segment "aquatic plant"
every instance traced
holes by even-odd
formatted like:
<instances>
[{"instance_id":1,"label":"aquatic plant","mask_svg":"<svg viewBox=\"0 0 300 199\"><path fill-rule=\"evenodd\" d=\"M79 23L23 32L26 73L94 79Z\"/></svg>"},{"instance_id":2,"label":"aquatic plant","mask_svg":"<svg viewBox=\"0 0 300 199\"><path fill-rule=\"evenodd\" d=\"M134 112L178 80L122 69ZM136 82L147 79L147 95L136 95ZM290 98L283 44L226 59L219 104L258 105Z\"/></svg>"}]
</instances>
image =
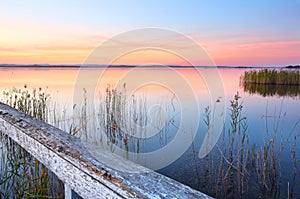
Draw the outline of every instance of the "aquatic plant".
<instances>
[{"instance_id":1,"label":"aquatic plant","mask_svg":"<svg viewBox=\"0 0 300 199\"><path fill-rule=\"evenodd\" d=\"M225 126L221 138L212 152L202 159L197 159L197 142L192 144L190 158L193 163L189 168L195 177L193 182L188 181L189 185L201 191L218 198L234 198L255 197L259 196L276 198L289 195L292 199L296 182L289 182L288 193L282 191L281 158L283 151L289 149L294 176L299 175L299 163L297 159L297 145L299 136L297 130L298 122L289 134L280 126L284 117L283 113L274 113L274 128L270 130L267 118L271 118L266 111L266 132L261 132L264 137L264 142L260 145L251 142L250 136L251 129L248 129L248 119L243 114L244 107L240 94L236 94L229 103L229 126ZM53 107L49 108L47 96L45 114L41 111L35 111L49 118L53 118L54 124L59 126L73 135L87 140L109 145L112 152L118 147L125 150L124 158L128 158L128 152L142 153L146 143L144 139L134 137L134 135L146 135L138 128L145 125L149 122L147 96L128 95L125 85L115 88L107 87L102 96L97 103L97 108L91 107L84 89L82 104L74 104L72 108L73 114L66 113L66 108ZM156 123L158 127L165 125L166 126L159 135L163 146L173 137L167 134L169 126L177 127L171 116L167 121L156 116ZM29 165L23 170L26 178L45 174L42 166L37 167L39 172L35 172L35 161L26 160L26 164L21 163L20 165ZM59 187L54 184L52 179L52 184L36 181L41 184L40 192L23 192L25 197L45 194L46 186ZM204 111L204 122L208 129L213 125L211 119L214 109L207 106ZM32 181L29 187L29 181L19 180L21 184L17 186L22 191L22 182L26 188L34 187ZM8 179L11 173L17 173L2 167L4 179ZM13 106L15 101L6 90L5 99ZM5 180L2 186L7 185L2 190L9 190L11 185ZM102 132L107 136L107 143L102 143ZM48 181L53 175L49 174L44 178ZM179 168L177 176L182 176L182 172ZM282 139L284 134L288 134L286 140ZM160 103L166 108L166 104ZM17 169L19 163L15 163ZM26 104L25 101L19 104ZM172 178L177 178L175 174Z\"/></svg>"},{"instance_id":2,"label":"aquatic plant","mask_svg":"<svg viewBox=\"0 0 300 199\"><path fill-rule=\"evenodd\" d=\"M243 75L242 77L241 75L241 81L243 85L248 84L267 84L288 85L300 85L300 74L299 70L279 70L271 69L273 70L265 69L263 70L259 70L245 71Z\"/></svg>"},{"instance_id":3,"label":"aquatic plant","mask_svg":"<svg viewBox=\"0 0 300 199\"><path fill-rule=\"evenodd\" d=\"M46 93L45 92L42 88L37 89L35 88L31 89L26 85L25 84L23 89L19 89L14 87L11 89L7 91L3 91L3 97L2 102L7 104L8 105L25 113L43 121L47 121L48 117L48 109L47 111L50 95Z\"/></svg>"},{"instance_id":4,"label":"aquatic plant","mask_svg":"<svg viewBox=\"0 0 300 199\"><path fill-rule=\"evenodd\" d=\"M1 150L0 158L0 198L42 198L46 197L57 198L63 198L64 196L63 184L54 174L38 161L30 154L6 135L0 132L0 152ZM31 90L25 85L23 89L14 88L8 91L3 91L3 102L40 120L47 121L48 113L48 100L50 96L44 92L41 88Z\"/></svg>"},{"instance_id":5,"label":"aquatic plant","mask_svg":"<svg viewBox=\"0 0 300 199\"><path fill-rule=\"evenodd\" d=\"M291 156L290 164L292 164L294 169L293 180L299 173L299 169L297 163L297 145L300 132L296 131L299 126L300 121L298 120L290 132L283 128L282 125L285 116L280 109L279 113L274 114L274 125L272 130L268 126L268 120L269 116L266 107L266 132L264 132L264 141L260 146L254 143L250 146L251 140L249 135L248 122L248 118L243 116L243 105L241 101L241 97L237 93L230 102L229 118L230 128L225 129L221 138L213 151L204 158L194 162L195 168L199 182L196 188L204 192L217 198L238 198L262 196L268 198L286 197L289 196L292 198L296 181L290 182L288 190L282 190L282 178L281 174L282 170L281 162L282 155L284 151L289 149ZM210 123L211 111L211 107L206 107L204 111L204 122L208 130L212 124Z\"/></svg>"}]
</instances>

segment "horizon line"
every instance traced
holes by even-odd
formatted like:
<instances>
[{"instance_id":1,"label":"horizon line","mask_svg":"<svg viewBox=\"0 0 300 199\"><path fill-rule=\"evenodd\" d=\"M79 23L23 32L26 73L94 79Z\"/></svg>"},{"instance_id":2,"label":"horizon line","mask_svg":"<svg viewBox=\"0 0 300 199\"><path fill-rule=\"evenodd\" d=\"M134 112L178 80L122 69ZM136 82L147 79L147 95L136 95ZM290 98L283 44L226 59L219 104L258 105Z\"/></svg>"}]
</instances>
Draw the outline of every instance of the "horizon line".
<instances>
[{"instance_id":1,"label":"horizon line","mask_svg":"<svg viewBox=\"0 0 300 199\"><path fill-rule=\"evenodd\" d=\"M32 68L36 67L43 68L53 68L58 67L63 68L61 67L70 68L78 68L82 67L91 68L99 68L108 67L114 68L118 67L125 68L129 68L140 67L138 68L154 67L156 68L165 66L173 68L194 68L192 67L201 68L208 68L212 67L225 68L282 68L293 67L300 68L300 64L292 65L279 66L269 65L240 65L236 66L228 65L220 65L212 66L214 65L209 66L199 65L200 66L186 65L158 65L153 64L145 65L124 64L120 64L114 65L115 64L110 65L106 64L0 64L0 68L7 67L27 67Z\"/></svg>"}]
</instances>

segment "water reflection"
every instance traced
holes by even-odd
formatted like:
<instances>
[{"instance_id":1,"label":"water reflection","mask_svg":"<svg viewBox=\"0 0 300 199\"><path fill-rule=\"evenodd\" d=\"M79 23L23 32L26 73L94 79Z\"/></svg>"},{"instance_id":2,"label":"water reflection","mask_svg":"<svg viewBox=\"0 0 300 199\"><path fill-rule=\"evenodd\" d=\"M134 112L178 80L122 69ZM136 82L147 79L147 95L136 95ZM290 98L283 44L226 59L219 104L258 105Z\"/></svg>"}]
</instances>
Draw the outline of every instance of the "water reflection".
<instances>
[{"instance_id":1,"label":"water reflection","mask_svg":"<svg viewBox=\"0 0 300 199\"><path fill-rule=\"evenodd\" d=\"M209 116L214 113L214 108L210 101L210 97L205 88L205 84L189 69L177 69L178 72L186 77L196 92L200 113L200 119L193 115L187 118L191 123L199 120L199 127L194 136L189 122L184 131L190 141L195 136L195 140L180 158L168 166L157 171L212 196L220 198L256 198L260 197L271 198L287 198L289 193L291 198L296 198L300 196L299 154L300 146L298 135L300 131L299 120L299 87L287 86L246 85L239 88L239 77L245 71L241 69L225 69L220 71L224 82L227 99L220 99L225 101L227 105L226 121L224 131L215 148L205 158L199 159L199 149L208 130L213 123ZM123 152L118 155L145 165L152 165L154 160L141 161L140 154L155 151L166 146L175 138L181 120L180 105L172 93L160 87L149 88L143 91L128 96L125 85L115 89L113 82L117 79L115 74L125 73L127 69L111 69L109 77L104 83L105 87L99 87L99 96L97 95L93 106L85 99L88 94L86 90L82 90L78 98L83 99L81 103L73 104L68 101L73 92L72 81L75 71L64 70L59 73L69 74L65 79L51 84L52 78L42 82L43 88L49 85L49 89L59 90L63 95L58 95L51 93L51 101L49 105L48 122L88 142L92 149L96 144L115 154L118 148ZM151 122L149 116L150 110L155 104L159 104L163 109L155 109L152 122L158 133L151 137L144 127ZM242 99L236 97L244 104L236 106L237 101L230 102L237 90ZM8 79L0 87L8 89L16 85ZM231 111L233 107L239 107L244 111L241 115ZM189 104L190 96L185 94L180 102ZM171 83L181 90L185 90L180 83L174 81ZM148 73L147 69L140 69L138 78ZM42 78L52 71L34 71L33 74L43 73ZM31 85L30 78L17 83L23 87L23 81ZM168 71L158 70L166 78ZM286 98L280 99L273 96L289 96ZM245 124L244 115L249 119ZM250 96L246 93L259 94ZM130 153L137 155L131 157ZM166 110L163 114L160 110ZM107 87L108 83L112 87ZM68 80L68 84L64 83Z\"/></svg>"},{"instance_id":2,"label":"water reflection","mask_svg":"<svg viewBox=\"0 0 300 199\"><path fill-rule=\"evenodd\" d=\"M291 97L295 97L299 96L300 92L300 86L296 85L284 85L266 84L262 84L248 83L243 84L244 92L246 92L252 94L258 94L264 97L268 96Z\"/></svg>"}]
</instances>

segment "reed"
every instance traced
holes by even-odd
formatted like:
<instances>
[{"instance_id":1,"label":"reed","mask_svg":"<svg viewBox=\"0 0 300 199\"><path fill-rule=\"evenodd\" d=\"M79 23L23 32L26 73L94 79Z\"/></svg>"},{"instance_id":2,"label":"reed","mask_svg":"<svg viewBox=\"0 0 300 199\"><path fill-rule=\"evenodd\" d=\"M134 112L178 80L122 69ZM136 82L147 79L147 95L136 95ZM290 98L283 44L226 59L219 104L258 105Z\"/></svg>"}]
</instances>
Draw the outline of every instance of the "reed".
<instances>
[{"instance_id":1,"label":"reed","mask_svg":"<svg viewBox=\"0 0 300 199\"><path fill-rule=\"evenodd\" d=\"M243 113L244 108L241 96L237 92L229 103L229 126L224 128L222 136L217 145L209 155L202 159L197 159L195 142L191 147L192 154L191 158L194 164L197 184L195 188L218 198L241 198L260 195L267 197L282 197L281 188L281 157L284 149L290 147L290 154L295 176L299 173L297 158L297 145L299 136L297 130L298 122L285 140L281 139L287 132L282 126L285 114L280 111L274 114L274 126L272 130L268 125L268 115L266 107L266 132L262 132L265 136L263 144L257 146L254 142L250 147L251 140L249 135L248 120ZM127 158L129 152L144 153L143 146L147 145L146 139L136 138L135 135L147 135L139 127L147 125L150 120L148 116L148 98L144 95L128 95L125 84L117 88L107 87L99 101L97 109L92 110L86 97L87 93L83 89L83 104L72 105L74 113L69 116L66 111L56 111L61 109L57 107L51 110L48 106L50 97L46 93L39 95L14 89L4 93L5 101L15 107L19 107L31 114L37 113L43 115L39 118L53 118L53 122L69 131L73 135L89 140L96 140L102 144L102 132L106 135L109 147L113 153L116 146L124 149L127 154L123 155ZM22 159L17 159L18 155L24 153L12 150L9 146L17 147L8 140L0 142L0 143L6 143L1 158L7 157L7 151L13 154L6 158L4 165L12 165L2 167L0 178L2 179L1 190L12 190L12 184L19 182L14 189L22 190L23 197L40 196L46 194L46 186L49 194L49 187L53 189L54 185L51 174L42 166L38 166L29 154L21 155ZM165 126L159 134L161 145L166 145L173 137L167 134L171 127L177 128L173 116L166 121L157 116L153 118L158 127ZM204 122L207 127L207 132L212 126L211 117L215 110L208 107L204 111ZM11 176L21 172L25 180ZM6 198L12 196L3 191L1 197ZM18 103L19 97L14 100L15 90L22 100ZM31 107L39 107L37 111L31 111ZM293 197L293 189L289 189L289 195ZM42 95L42 101L33 103L34 99L39 100ZM290 182L291 188L295 186L295 182ZM39 88L35 93L44 93ZM49 111L56 116L49 117ZM61 195L52 193L56 198ZM44 176L42 182L38 176ZM168 104L160 103L166 108ZM46 106L38 105L39 103L46 104ZM171 111L175 106L170 106Z\"/></svg>"},{"instance_id":2,"label":"reed","mask_svg":"<svg viewBox=\"0 0 300 199\"><path fill-rule=\"evenodd\" d=\"M249 71L245 71L243 76L241 78L243 84L262 84L291 85L300 85L300 75L299 70L279 70L271 69L273 70L265 69L263 70L258 70L260 71L255 70Z\"/></svg>"},{"instance_id":3,"label":"reed","mask_svg":"<svg viewBox=\"0 0 300 199\"><path fill-rule=\"evenodd\" d=\"M7 136L0 132L1 155L0 166L0 198L63 198L64 196L63 183L49 170L26 151ZM47 121L48 117L48 101L50 96L40 88L31 90L25 85L23 89L14 88L8 91L3 91L3 102L40 120Z\"/></svg>"},{"instance_id":4,"label":"reed","mask_svg":"<svg viewBox=\"0 0 300 199\"><path fill-rule=\"evenodd\" d=\"M226 134L225 127L220 141L210 154L208 156L201 160L203 167L200 172L204 177L201 179L206 182L206 186L201 188L201 191L203 191L218 198L236 198L234 197L242 198L245 196L247 188L249 175L248 169L247 167L249 158L248 157L249 140L248 131L247 118L242 115L243 106L240 100L238 92L230 102L230 125L231 125ZM211 107L206 107L204 114L204 122L207 127L208 133L211 126L211 116L213 113Z\"/></svg>"},{"instance_id":5,"label":"reed","mask_svg":"<svg viewBox=\"0 0 300 199\"><path fill-rule=\"evenodd\" d=\"M287 194L292 197L294 193L295 182L290 182L292 189L287 193L282 191L282 170L281 163L284 150L289 150L291 155L291 164L294 169L294 181L299 172L297 161L297 146L299 135L297 131L300 121L298 120L290 132L283 128L285 114L282 112L282 108L272 116L274 123L273 129L268 126L268 112L266 107L266 131L263 135L265 141L260 146L254 143L250 146L251 140L249 135L248 122L248 118L243 116L243 105L238 92L230 102L229 118L230 128L224 130L223 134L213 151L200 161L198 171L201 181L206 182L199 185L198 189L217 198L238 198L262 196L268 198L287 197ZM208 130L212 124L210 122L211 114L211 110L208 106L204 112L204 122ZM252 193L253 189L257 192Z\"/></svg>"},{"instance_id":6,"label":"reed","mask_svg":"<svg viewBox=\"0 0 300 199\"><path fill-rule=\"evenodd\" d=\"M31 89L26 85L25 84L23 89L18 89L14 87L11 89L7 91L3 91L3 97L2 102L6 103L6 104L23 112L36 118L47 122L48 118L48 104L50 97L50 95L45 92L42 88L37 89L35 88Z\"/></svg>"},{"instance_id":7,"label":"reed","mask_svg":"<svg viewBox=\"0 0 300 199\"><path fill-rule=\"evenodd\" d=\"M140 143L142 142L142 138L136 138L138 137L142 137L145 133L142 127L146 126L149 119L147 113L147 100L146 96L139 96L131 95L127 94L126 85L125 83L120 87L112 88L108 85L105 91L104 99L100 99L100 103L104 101L100 106L99 114L104 122L102 125L102 129L104 127L106 135L113 146L117 146L123 149L128 152L133 151L137 152L140 151ZM125 157L128 158L128 153Z\"/></svg>"}]
</instances>

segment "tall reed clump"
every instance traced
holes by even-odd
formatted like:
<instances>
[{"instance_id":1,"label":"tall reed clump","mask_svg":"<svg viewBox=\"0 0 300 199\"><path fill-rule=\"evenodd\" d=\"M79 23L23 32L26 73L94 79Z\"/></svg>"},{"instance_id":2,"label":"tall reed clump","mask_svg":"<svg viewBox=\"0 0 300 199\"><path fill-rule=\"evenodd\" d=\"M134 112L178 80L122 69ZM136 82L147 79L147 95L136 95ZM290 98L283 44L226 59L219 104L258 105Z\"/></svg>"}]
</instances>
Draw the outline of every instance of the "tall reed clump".
<instances>
[{"instance_id":1,"label":"tall reed clump","mask_svg":"<svg viewBox=\"0 0 300 199\"><path fill-rule=\"evenodd\" d=\"M273 70L265 69L263 70L259 70L245 71L243 75L242 74L240 78L240 82L244 89L244 91L251 93L249 94L255 93L259 94L263 96L271 96L275 95L280 96L286 96L295 97L300 94L300 70L279 70L271 69Z\"/></svg>"},{"instance_id":2,"label":"tall reed clump","mask_svg":"<svg viewBox=\"0 0 300 199\"><path fill-rule=\"evenodd\" d=\"M221 138L214 150L206 157L202 160L204 176L208 177L202 180L206 182L203 191L212 195L218 198L242 198L246 196L248 188L248 180L250 175L248 169L249 156L248 155L249 147L248 124L247 118L242 115L243 106L240 100L239 92L238 92L230 102L230 127L226 133L225 128ZM208 129L213 125L215 125L210 123L211 114L213 114L208 106L205 110L204 121Z\"/></svg>"},{"instance_id":3,"label":"tall reed clump","mask_svg":"<svg viewBox=\"0 0 300 199\"><path fill-rule=\"evenodd\" d=\"M37 89L33 88L30 92L28 86L24 84L24 88L22 89L13 88L8 91L3 91L3 97L2 101L8 105L21 111L25 113L43 121L47 121L48 117L47 104L50 97L50 95L46 93L42 89L42 88Z\"/></svg>"},{"instance_id":4,"label":"tall reed clump","mask_svg":"<svg viewBox=\"0 0 300 199\"><path fill-rule=\"evenodd\" d=\"M148 137L147 133L151 133L146 126L151 122L152 130L155 129L158 133L152 138L155 139L159 139L157 144L165 145L164 139L171 125L175 125L172 119L172 113L166 116L162 109L153 110L150 114L150 103L152 102L164 107L166 111L171 105L166 100L162 100L159 102L148 101L147 94L142 91L135 92L134 94L128 92L125 83L123 85L113 88L109 86L106 87L105 92L99 100L99 109L97 113L97 117L99 128L103 130L109 142L107 143L112 147L109 149L113 151L116 146L127 152L143 152L141 145L146 145L151 139L143 139ZM175 107L173 111L175 112Z\"/></svg>"},{"instance_id":5,"label":"tall reed clump","mask_svg":"<svg viewBox=\"0 0 300 199\"><path fill-rule=\"evenodd\" d=\"M288 85L300 85L300 74L299 70L275 70L263 69L265 70L261 70L257 71L255 70L249 71L245 71L243 76L241 78L243 84L267 84Z\"/></svg>"},{"instance_id":6,"label":"tall reed clump","mask_svg":"<svg viewBox=\"0 0 300 199\"><path fill-rule=\"evenodd\" d=\"M292 165L291 169L295 172L291 172L295 181L296 175L300 174L297 162L297 145L300 133L296 131L300 123L299 118L289 133L283 126L284 115L280 109L279 113L274 113L273 119L274 125L271 133L268 124L269 116L266 110L266 131L262 132L262 137L263 143L259 144L251 142L248 126L248 119L242 115L243 107L238 92L230 102L230 112L229 116L230 128L224 131L222 136L218 143L211 153L201 160L201 167L197 174L204 183L200 184L200 190L217 198L230 198L259 197L273 198L293 196L294 192L294 187L298 185L294 181L289 182L292 188L285 189L286 185L282 185L282 167L281 165L283 153L290 153L290 161L287 157L286 163ZM205 110L204 121L208 129L213 125L210 121L211 115L211 110L208 106Z\"/></svg>"},{"instance_id":7,"label":"tall reed clump","mask_svg":"<svg viewBox=\"0 0 300 199\"><path fill-rule=\"evenodd\" d=\"M225 137L223 137L223 141L222 150L218 150L221 154L222 158L222 164L224 168L221 169L223 172L221 176L221 182L223 183L226 197L233 197L238 196L239 198L243 198L247 189L249 174L247 167L248 161L249 137L247 133L248 129L248 122L247 118L242 115L243 106L240 100L239 92L234 97L230 102L230 124L231 128L227 130L228 135Z\"/></svg>"},{"instance_id":8,"label":"tall reed clump","mask_svg":"<svg viewBox=\"0 0 300 199\"><path fill-rule=\"evenodd\" d=\"M257 181L260 188L260 192L264 197L271 198L275 198L281 196L287 197L288 198L294 194L293 190L286 189L282 190L282 171L283 171L282 164L282 157L284 157L284 153L288 153L289 150L291 155L290 161L286 156L284 161L291 165L291 169L290 174L295 179L296 175L299 173L297 165L296 151L298 140L300 133L296 131L299 126L300 120L299 118L297 121L289 132L284 125L284 118L286 115L286 113L282 113L282 104L281 106L278 115L270 116L269 117L267 109L266 111L266 132L264 137L264 143L257 149L252 151L255 153L252 157L255 167L255 176L257 177ZM273 118L274 125L270 134L270 128L268 124L268 118ZM295 183L291 182L291 186L294 187ZM284 194L287 193L288 195Z\"/></svg>"},{"instance_id":9,"label":"tall reed clump","mask_svg":"<svg viewBox=\"0 0 300 199\"><path fill-rule=\"evenodd\" d=\"M25 150L6 135L0 132L0 172L0 198L64 198L64 192L63 183L50 171ZM24 89L14 88L8 91L3 91L3 102L40 120L47 121L47 105L49 97L41 88L30 91L25 84Z\"/></svg>"},{"instance_id":10,"label":"tall reed clump","mask_svg":"<svg viewBox=\"0 0 300 199\"><path fill-rule=\"evenodd\" d=\"M104 123L105 131L107 136L111 143L125 149L126 151L130 151L129 146L130 144L133 151L139 151L140 147L140 138L131 137L139 134L140 137L143 133L139 127L145 126L148 120L147 111L147 100L144 98L138 98L133 95L129 96L126 92L126 84L123 84L122 87L114 88L107 87L106 90L104 103L101 109L102 110L102 116Z\"/></svg>"}]
</instances>

